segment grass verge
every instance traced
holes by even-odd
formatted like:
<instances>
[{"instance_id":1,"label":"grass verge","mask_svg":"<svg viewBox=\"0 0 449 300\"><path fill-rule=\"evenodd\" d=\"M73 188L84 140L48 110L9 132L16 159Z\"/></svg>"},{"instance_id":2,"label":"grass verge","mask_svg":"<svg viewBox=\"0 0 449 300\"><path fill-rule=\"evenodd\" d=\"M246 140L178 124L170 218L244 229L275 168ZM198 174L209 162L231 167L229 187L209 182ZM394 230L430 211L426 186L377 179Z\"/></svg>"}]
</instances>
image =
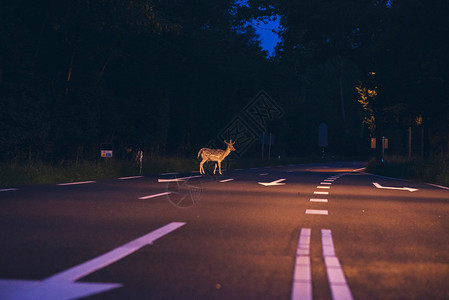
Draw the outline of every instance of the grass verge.
<instances>
[{"instance_id":1,"label":"grass verge","mask_svg":"<svg viewBox=\"0 0 449 300\"><path fill-rule=\"evenodd\" d=\"M449 157L438 156L425 159L414 159L410 160L397 156L388 156L383 163L377 163L374 159L370 161L367 168L367 172L392 177L407 179L449 186Z\"/></svg>"}]
</instances>

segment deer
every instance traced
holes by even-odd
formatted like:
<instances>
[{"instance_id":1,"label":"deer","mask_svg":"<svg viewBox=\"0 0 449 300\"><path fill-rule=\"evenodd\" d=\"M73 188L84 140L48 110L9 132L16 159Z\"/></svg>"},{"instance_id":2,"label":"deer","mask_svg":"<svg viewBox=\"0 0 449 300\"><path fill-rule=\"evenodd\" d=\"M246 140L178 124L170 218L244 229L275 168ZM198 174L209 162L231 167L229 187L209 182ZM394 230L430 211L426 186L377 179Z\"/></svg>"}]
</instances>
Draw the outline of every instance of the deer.
<instances>
[{"instance_id":1,"label":"deer","mask_svg":"<svg viewBox=\"0 0 449 300\"><path fill-rule=\"evenodd\" d=\"M219 171L220 175L222 175L221 170L221 163L224 158L232 151L235 151L235 148L232 146L236 143L231 140L227 143L225 139L224 142L227 146L227 150L215 149L203 148L199 150L198 155L198 159L201 155L202 160L200 164L200 174L205 174L204 167L203 169L203 164L208 161L214 161L216 162L214 170L214 175L217 167L217 163L218 163Z\"/></svg>"}]
</instances>

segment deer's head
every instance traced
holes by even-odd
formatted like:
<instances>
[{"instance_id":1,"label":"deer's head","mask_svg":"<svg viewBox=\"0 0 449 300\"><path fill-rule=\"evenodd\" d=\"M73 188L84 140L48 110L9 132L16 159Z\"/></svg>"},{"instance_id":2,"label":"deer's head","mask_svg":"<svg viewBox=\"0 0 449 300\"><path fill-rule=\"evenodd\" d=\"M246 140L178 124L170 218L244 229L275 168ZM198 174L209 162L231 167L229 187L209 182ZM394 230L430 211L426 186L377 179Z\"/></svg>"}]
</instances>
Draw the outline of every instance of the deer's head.
<instances>
[{"instance_id":1,"label":"deer's head","mask_svg":"<svg viewBox=\"0 0 449 300\"><path fill-rule=\"evenodd\" d=\"M231 151L235 151L235 148L232 146L236 143L234 141L233 143L231 139L229 142L226 142L226 140L224 140L224 143L227 145L230 150Z\"/></svg>"}]
</instances>

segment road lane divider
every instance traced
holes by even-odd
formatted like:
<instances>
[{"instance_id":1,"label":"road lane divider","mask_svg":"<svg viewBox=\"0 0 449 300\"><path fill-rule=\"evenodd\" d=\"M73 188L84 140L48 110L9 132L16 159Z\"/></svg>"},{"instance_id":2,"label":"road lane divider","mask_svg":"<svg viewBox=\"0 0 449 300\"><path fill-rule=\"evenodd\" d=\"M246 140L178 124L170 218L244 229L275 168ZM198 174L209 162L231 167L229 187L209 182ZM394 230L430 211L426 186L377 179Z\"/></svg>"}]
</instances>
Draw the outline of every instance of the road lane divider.
<instances>
[{"instance_id":1,"label":"road lane divider","mask_svg":"<svg viewBox=\"0 0 449 300\"><path fill-rule=\"evenodd\" d=\"M311 267L310 252L310 248L311 228L302 228L300 232L296 253L291 298L293 300L312 300L312 288Z\"/></svg>"},{"instance_id":2,"label":"road lane divider","mask_svg":"<svg viewBox=\"0 0 449 300\"><path fill-rule=\"evenodd\" d=\"M17 188L6 188L4 189L0 189L0 192L2 192L15 191L19 189Z\"/></svg>"},{"instance_id":3,"label":"road lane divider","mask_svg":"<svg viewBox=\"0 0 449 300\"><path fill-rule=\"evenodd\" d=\"M353 298L340 263L340 262L335 253L331 230L327 229L321 229L322 251L328 279L333 300L352 300Z\"/></svg>"},{"instance_id":4,"label":"road lane divider","mask_svg":"<svg viewBox=\"0 0 449 300\"><path fill-rule=\"evenodd\" d=\"M305 214L318 215L328 215L328 210L324 210L312 209L306 209Z\"/></svg>"},{"instance_id":5,"label":"road lane divider","mask_svg":"<svg viewBox=\"0 0 449 300\"><path fill-rule=\"evenodd\" d=\"M176 182L185 181L190 179L202 177L202 175L198 175L194 176L190 176L177 178L165 179L158 179L158 182L165 182L163 183L172 182Z\"/></svg>"},{"instance_id":6,"label":"road lane divider","mask_svg":"<svg viewBox=\"0 0 449 300\"><path fill-rule=\"evenodd\" d=\"M140 175L141 176L135 176L123 177L117 179L119 180L123 180L136 179L144 177Z\"/></svg>"},{"instance_id":7,"label":"road lane divider","mask_svg":"<svg viewBox=\"0 0 449 300\"><path fill-rule=\"evenodd\" d=\"M316 202L327 203L328 201L328 199L315 198L311 198L310 201L311 202Z\"/></svg>"},{"instance_id":8,"label":"road lane divider","mask_svg":"<svg viewBox=\"0 0 449 300\"><path fill-rule=\"evenodd\" d=\"M221 183L230 182L228 181L232 181L235 179L231 178L230 179L226 179L218 181Z\"/></svg>"},{"instance_id":9,"label":"road lane divider","mask_svg":"<svg viewBox=\"0 0 449 300\"><path fill-rule=\"evenodd\" d=\"M171 192L162 192L164 193L154 194L146 196L139 197L138 199L143 200L149 199L162 196L171 194Z\"/></svg>"},{"instance_id":10,"label":"road lane divider","mask_svg":"<svg viewBox=\"0 0 449 300\"><path fill-rule=\"evenodd\" d=\"M73 185L77 185L88 184L97 182L95 181L83 181L81 182L75 182L61 183L56 185L61 186L65 186Z\"/></svg>"},{"instance_id":11,"label":"road lane divider","mask_svg":"<svg viewBox=\"0 0 449 300\"><path fill-rule=\"evenodd\" d=\"M314 194L319 195L327 195L330 193L326 191L314 191Z\"/></svg>"}]
</instances>

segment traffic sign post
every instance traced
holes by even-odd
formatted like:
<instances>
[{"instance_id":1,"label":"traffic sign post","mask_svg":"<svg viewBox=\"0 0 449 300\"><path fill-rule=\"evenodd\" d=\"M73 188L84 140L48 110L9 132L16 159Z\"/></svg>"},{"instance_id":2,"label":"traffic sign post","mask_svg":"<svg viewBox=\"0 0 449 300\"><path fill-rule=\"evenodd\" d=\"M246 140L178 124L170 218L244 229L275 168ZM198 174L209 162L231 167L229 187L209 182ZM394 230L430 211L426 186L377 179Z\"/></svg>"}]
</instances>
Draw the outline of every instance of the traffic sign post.
<instances>
[{"instance_id":1,"label":"traffic sign post","mask_svg":"<svg viewBox=\"0 0 449 300\"><path fill-rule=\"evenodd\" d=\"M325 147L329 146L328 145L328 128L326 124L324 123L320 123L318 133L318 145L321 149L322 153L322 158L326 157L325 156Z\"/></svg>"}]
</instances>

